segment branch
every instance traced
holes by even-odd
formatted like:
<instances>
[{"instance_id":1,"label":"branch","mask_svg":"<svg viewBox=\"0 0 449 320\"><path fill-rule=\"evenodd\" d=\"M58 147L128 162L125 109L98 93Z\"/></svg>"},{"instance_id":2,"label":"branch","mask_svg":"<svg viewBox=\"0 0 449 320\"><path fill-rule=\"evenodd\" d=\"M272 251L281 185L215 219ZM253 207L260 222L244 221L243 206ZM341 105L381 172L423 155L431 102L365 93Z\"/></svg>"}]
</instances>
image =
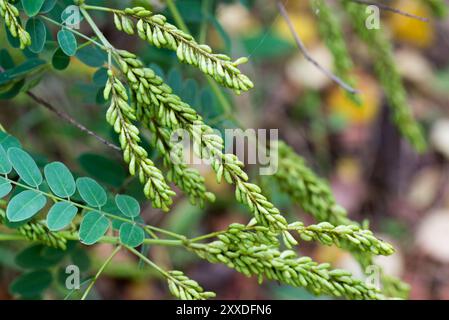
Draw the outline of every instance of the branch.
<instances>
[{"instance_id":1,"label":"branch","mask_svg":"<svg viewBox=\"0 0 449 320\"><path fill-rule=\"evenodd\" d=\"M359 4L368 5L373 5L378 7L383 10L388 11L405 16L411 18L419 20L423 22L429 22L429 19L427 18L415 15L390 6L385 4L379 3L374 1L364 0L351 0L351 1Z\"/></svg>"},{"instance_id":2,"label":"branch","mask_svg":"<svg viewBox=\"0 0 449 320\"><path fill-rule=\"evenodd\" d=\"M27 95L31 98L37 103L41 105L57 115L59 117L72 125L82 131L93 137L110 148L115 150L121 152L121 149L117 146L101 137L78 122L70 116L62 111L57 109L52 105L46 101L42 98L37 96L30 91L26 91Z\"/></svg>"},{"instance_id":3,"label":"branch","mask_svg":"<svg viewBox=\"0 0 449 320\"><path fill-rule=\"evenodd\" d=\"M296 32L285 7L281 0L277 0L277 5L280 13L286 22L292 34L299 49L307 60L310 62L332 80L345 90L352 94L358 93L358 91L350 86L350 85L346 83L340 78L322 66L313 58L311 56L307 50L300 37L297 32Z\"/></svg>"}]
</instances>

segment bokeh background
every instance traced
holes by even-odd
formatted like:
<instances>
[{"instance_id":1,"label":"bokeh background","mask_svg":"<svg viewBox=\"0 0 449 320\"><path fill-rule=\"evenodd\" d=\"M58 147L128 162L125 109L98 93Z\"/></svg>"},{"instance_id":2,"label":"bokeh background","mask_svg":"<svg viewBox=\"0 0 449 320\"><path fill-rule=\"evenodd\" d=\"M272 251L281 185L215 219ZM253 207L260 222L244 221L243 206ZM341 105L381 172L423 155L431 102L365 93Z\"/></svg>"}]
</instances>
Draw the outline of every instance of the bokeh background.
<instances>
[{"instance_id":1,"label":"bokeh background","mask_svg":"<svg viewBox=\"0 0 449 320\"><path fill-rule=\"evenodd\" d=\"M234 108L232 115L247 128L274 128L309 164L317 173L329 180L338 202L348 210L351 218L358 221L368 220L378 236L393 243L398 251L393 256L376 260L390 274L400 277L411 285L410 299L449 299L449 60L449 20L432 20L428 23L386 12L382 13L382 27L394 43L397 64L407 88L409 106L424 127L430 146L428 152L419 156L402 140L392 124L382 90L374 76L371 61L366 49L355 36L341 12L334 12L342 19L350 53L356 63L355 74L363 102L359 107L339 88L306 60L298 50L285 22L278 14L274 1L221 1L181 0L177 4L191 31L216 49L234 57L249 56L250 62L242 68L255 81L255 89L238 97L226 92ZM37 159L61 160L81 174L87 174L102 182L112 190L129 193L144 201L138 182L129 179L119 155L57 118L22 94L10 101L0 101L0 121ZM193 68L179 64L174 53L152 48L137 39L115 31L110 17L99 14L96 18L107 36L118 47L136 52L159 72L182 98L196 107L211 124L221 130L238 126L225 114L202 75ZM35 92L97 133L111 140L116 139L104 120L105 102L101 99L102 81L96 69L79 62L83 54L78 53L66 71L47 73ZM270 283L259 286L255 278L248 279L221 265L211 265L182 250L155 247L150 249L152 258L164 267L181 269L223 299L317 299L301 289ZM191 236L226 228L232 222L246 222L249 218L247 211L234 202L232 187L216 184L214 174L204 167L208 187L217 194L217 201L203 209L190 205L184 197L178 195L173 211L165 215L144 202L142 215L146 221ZM165 285L154 272L140 265L125 252L117 257L95 286L94 297L101 299L160 299L169 297ZM326 68L332 70L332 58L317 31L316 17L306 1L291 1L286 5L295 27L313 57ZM361 276L361 271L349 254L337 248L303 243L300 247L300 253L351 271ZM0 299L11 299L7 286L22 271L13 258L24 246L19 243L0 244ZM269 177L258 179L272 199L287 215L299 217L309 224L314 222L286 197ZM85 277L95 272L112 250L109 245L99 245L77 253ZM425 17L432 16L422 1L398 0L387 2L405 11ZM163 1L108 1L108 6L123 7L127 4L144 4L165 12ZM55 284L42 298L52 299L65 297L60 284ZM21 53L9 47L2 27L0 31L0 43L20 62ZM154 151L153 158L159 162L159 155ZM82 31L90 33L84 25Z\"/></svg>"}]
</instances>

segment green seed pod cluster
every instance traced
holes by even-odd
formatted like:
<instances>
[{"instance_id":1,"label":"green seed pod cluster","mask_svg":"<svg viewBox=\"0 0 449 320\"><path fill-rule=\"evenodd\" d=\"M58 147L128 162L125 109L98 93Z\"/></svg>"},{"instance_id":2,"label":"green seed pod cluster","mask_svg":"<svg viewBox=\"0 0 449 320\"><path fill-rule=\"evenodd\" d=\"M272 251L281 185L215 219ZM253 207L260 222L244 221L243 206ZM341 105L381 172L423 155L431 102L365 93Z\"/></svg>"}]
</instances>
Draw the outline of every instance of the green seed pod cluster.
<instances>
[{"instance_id":1,"label":"green seed pod cluster","mask_svg":"<svg viewBox=\"0 0 449 320\"><path fill-rule=\"evenodd\" d=\"M362 270L369 271L368 267L369 268L376 267L381 273L380 277L382 289L382 293L387 297L392 298L396 298L407 299L409 295L410 291L410 285L393 276L385 275L381 267L376 265L373 261L373 256L364 252L352 250L351 252L354 258L358 261L360 266L361 266Z\"/></svg>"},{"instance_id":2,"label":"green seed pod cluster","mask_svg":"<svg viewBox=\"0 0 449 320\"><path fill-rule=\"evenodd\" d=\"M289 225L289 229L297 232L304 241L309 241L316 240L325 245L330 245L334 244L340 247L344 247L344 242L348 241L359 250L363 252L369 252L376 255L390 255L394 253L394 248L389 244L376 238L370 230L366 230L354 225L343 225L335 226L327 222L323 222L316 225L305 226L302 222L295 222Z\"/></svg>"},{"instance_id":3,"label":"green seed pod cluster","mask_svg":"<svg viewBox=\"0 0 449 320\"><path fill-rule=\"evenodd\" d=\"M142 62L133 54L121 49L118 59L121 70L126 77L135 96L136 111L137 119L142 120L142 117L155 118L159 124L169 129L170 134L176 129L181 128L187 131L192 138L193 150L197 156L210 162L213 169L216 173L218 183L224 178L229 184L236 184L236 199L249 208L261 225L269 226L275 230L281 231L287 229L287 222L278 209L262 195L260 187L248 182L248 177L243 168L243 163L233 154L223 154L224 144L223 139L209 126L205 124L200 115L190 106L182 101L177 95L173 94L173 90L158 77L152 69L143 67Z\"/></svg>"},{"instance_id":4,"label":"green seed pod cluster","mask_svg":"<svg viewBox=\"0 0 449 320\"><path fill-rule=\"evenodd\" d=\"M233 62L227 55L221 54L214 54L209 46L197 43L192 36L180 30L175 26L167 22L165 16L158 14L154 14L150 11L142 7L137 7L133 8L128 8L123 11L115 11L114 20L116 28L129 34L133 34L137 33L140 38L159 48L164 48L176 51L178 59L182 62L192 65L200 69L204 73L212 77L220 84L233 90L238 93L242 91L247 91L255 86L250 79L238 69L239 65L247 62L247 58L241 58ZM135 24L133 19L138 20Z\"/></svg>"},{"instance_id":5,"label":"green seed pod cluster","mask_svg":"<svg viewBox=\"0 0 449 320\"><path fill-rule=\"evenodd\" d=\"M20 43L20 47L23 51L27 46L31 45L31 38L29 34L22 26L19 20L19 11L14 5L10 4L8 0L0 0L0 15L5 21L5 23L12 36L19 39Z\"/></svg>"},{"instance_id":6,"label":"green seed pod cluster","mask_svg":"<svg viewBox=\"0 0 449 320\"><path fill-rule=\"evenodd\" d=\"M135 111L128 103L128 95L124 86L113 74L111 70L108 71L109 77L104 92L104 98L112 101L106 114L107 121L114 129L119 136L120 145L123 151L125 161L128 165L129 171L131 175L138 175L140 181L144 186L144 193L148 198L152 200L152 203L155 208L160 208L164 211L169 211L169 207L172 203L172 198L175 194L167 184L161 172L148 157L148 153L144 148L140 146L140 134L139 129L131 122L137 120Z\"/></svg>"},{"instance_id":7,"label":"green seed pod cluster","mask_svg":"<svg viewBox=\"0 0 449 320\"><path fill-rule=\"evenodd\" d=\"M173 109L178 110L184 119L198 119L196 112L187 105L183 103L179 97L171 94L171 89L165 85L160 77L157 77L153 70L144 67L142 62L133 54L124 50L120 50L117 57L122 72L125 76L130 87L132 95L132 103L130 107L133 109L134 120L138 120L153 133L152 140L152 145L157 148L163 157L165 166L169 168L168 179L178 185L182 191L189 195L190 201L194 203L198 202L201 206L206 201L214 201L214 195L206 190L204 179L197 170L190 168L184 163L171 158L173 146L170 140L171 130L164 129L164 126L175 130L179 127ZM171 98L168 101L165 97Z\"/></svg>"},{"instance_id":8,"label":"green seed pod cluster","mask_svg":"<svg viewBox=\"0 0 449 320\"><path fill-rule=\"evenodd\" d=\"M184 275L183 271L169 271L167 279L169 289L172 295L177 298L183 300L204 300L212 298L216 296L214 292L210 292L206 291L195 281L191 279Z\"/></svg>"},{"instance_id":9,"label":"green seed pod cluster","mask_svg":"<svg viewBox=\"0 0 449 320\"><path fill-rule=\"evenodd\" d=\"M274 175L282 189L290 195L293 200L316 219L325 223L325 229L331 229L329 225L336 225L336 230L343 230L352 236L348 238L340 234L327 234L323 238L322 234L315 234L316 232L301 235L302 239L308 241L313 240L317 240L324 244L328 245L332 243L349 251L359 262L363 268L374 265L373 258L373 254L391 254L392 247L388 244L377 239L372 235L370 231L360 228L357 223L349 219L345 210L337 204L331 190L326 182L315 175L311 169L306 166L304 160L299 156L288 146L283 142L279 142L279 163L278 172ZM354 237L350 230L357 230L358 228L361 232L362 236L368 235L370 244L361 238ZM390 297L402 297L408 293L404 293L400 295L386 295ZM403 284L394 286L402 288L407 286L404 282ZM289 226L301 226L301 224L294 223ZM390 283L383 283L385 289ZM401 280L396 279L398 283Z\"/></svg>"},{"instance_id":10,"label":"green seed pod cluster","mask_svg":"<svg viewBox=\"0 0 449 320\"><path fill-rule=\"evenodd\" d=\"M345 39L343 38L343 34L341 29L341 25L335 16L332 12L332 9L325 0L310 0L312 8L318 18L317 22L320 34L326 45L333 57L333 62L336 74L343 80L350 85L354 85L355 82L351 74L353 70L353 62L347 48ZM356 99L355 95L351 94L350 97Z\"/></svg>"},{"instance_id":11,"label":"green seed pod cluster","mask_svg":"<svg viewBox=\"0 0 449 320\"><path fill-rule=\"evenodd\" d=\"M410 291L410 285L406 283L395 277L383 274L381 277L382 287L382 291L385 296L389 297L393 297L403 299L408 299Z\"/></svg>"},{"instance_id":12,"label":"green seed pod cluster","mask_svg":"<svg viewBox=\"0 0 449 320\"><path fill-rule=\"evenodd\" d=\"M224 179L227 183L235 185L235 196L237 201L247 206L260 225L270 227L271 230L282 231L287 228L287 222L278 209L263 195L260 187L248 181L248 176L243 169L243 164L235 154L223 154L224 144L222 138L210 127L198 120L192 124L188 124L184 128L189 132L193 139L193 151L200 157L209 161L213 170L215 171L218 184Z\"/></svg>"},{"instance_id":13,"label":"green seed pod cluster","mask_svg":"<svg viewBox=\"0 0 449 320\"><path fill-rule=\"evenodd\" d=\"M298 257L293 250L279 251L277 245L270 244L272 240L267 238L267 232L256 232L245 230L245 226L232 225L228 232L219 235L218 240L206 244L198 243L187 244L188 248L201 258L213 263L221 263L249 277L254 275L258 277L260 283L265 278L298 287L303 287L315 294L325 294L353 299L383 299L384 297L377 288L358 279L353 278L350 272L337 269L333 271L328 263L318 264L308 257Z\"/></svg>"},{"instance_id":14,"label":"green seed pod cluster","mask_svg":"<svg viewBox=\"0 0 449 320\"><path fill-rule=\"evenodd\" d=\"M348 219L345 209L337 204L329 186L324 180L318 177L311 169L306 166L305 161L283 142L280 141L278 145L279 161L278 169L274 176L276 180L284 191L306 212L310 214L319 221L326 221L335 225L345 225L354 223Z\"/></svg>"},{"instance_id":15,"label":"green seed pod cluster","mask_svg":"<svg viewBox=\"0 0 449 320\"><path fill-rule=\"evenodd\" d=\"M66 250L67 246L67 241L64 237L52 232L48 229L44 223L36 222L29 222L24 225L20 226L17 231L31 241L39 242L47 246L64 250ZM0 224L4 224L6 220L6 214L4 210L0 210Z\"/></svg>"},{"instance_id":16,"label":"green seed pod cluster","mask_svg":"<svg viewBox=\"0 0 449 320\"><path fill-rule=\"evenodd\" d=\"M388 103L391 109L393 120L401 134L411 145L417 152L423 152L427 149L427 144L420 125L414 118L412 112L407 103L407 95L395 62L394 57L393 49L390 43L379 29L370 29L366 28L365 22L367 18L367 14L364 7L349 0L342 0L343 5L345 10L349 16L355 30L360 38L366 43L370 50L374 63L376 73L378 78L384 89Z\"/></svg>"},{"instance_id":17,"label":"green seed pod cluster","mask_svg":"<svg viewBox=\"0 0 449 320\"><path fill-rule=\"evenodd\" d=\"M183 148L175 147L171 141L171 137L170 131L162 127L155 121L150 120L144 115L142 122L152 133L151 141L152 146L158 149L163 158L163 166L168 169L167 175L167 179L175 183L183 192L189 196L190 202L194 205L198 203L200 207L204 206L205 201L214 202L216 198L214 194L206 190L205 181L204 177L196 170L190 167L184 163L184 152Z\"/></svg>"}]
</instances>

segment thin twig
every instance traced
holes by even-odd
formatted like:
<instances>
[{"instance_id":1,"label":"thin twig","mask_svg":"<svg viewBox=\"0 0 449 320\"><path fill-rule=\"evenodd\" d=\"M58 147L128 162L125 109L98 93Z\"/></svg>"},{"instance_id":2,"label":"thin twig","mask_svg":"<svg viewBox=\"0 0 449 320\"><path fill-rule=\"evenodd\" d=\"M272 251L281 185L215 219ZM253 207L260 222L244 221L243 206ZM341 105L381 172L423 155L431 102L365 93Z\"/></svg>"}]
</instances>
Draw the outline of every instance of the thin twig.
<instances>
[{"instance_id":1,"label":"thin twig","mask_svg":"<svg viewBox=\"0 0 449 320\"><path fill-rule=\"evenodd\" d=\"M88 129L63 111L59 110L49 103L42 98L37 96L29 90L26 94L31 98L37 103L41 105L57 115L59 117L77 128L82 131L90 135L95 138L102 143L111 148L117 151L121 152L121 148L99 136L94 132Z\"/></svg>"},{"instance_id":2,"label":"thin twig","mask_svg":"<svg viewBox=\"0 0 449 320\"><path fill-rule=\"evenodd\" d=\"M351 1L359 4L368 5L372 5L376 6L385 11L388 11L401 15L411 18L419 20L423 22L429 22L428 18L423 17L403 11L385 4L379 3L375 1L363 0L351 0Z\"/></svg>"},{"instance_id":3,"label":"thin twig","mask_svg":"<svg viewBox=\"0 0 449 320\"><path fill-rule=\"evenodd\" d=\"M295 41L299 49L307 60L331 79L341 87L350 93L355 94L359 92L350 86L350 85L346 83L340 78L319 64L315 59L311 57L300 37L296 31L284 5L281 0L277 0L277 5L280 13L286 22L290 30L295 39Z\"/></svg>"}]
</instances>

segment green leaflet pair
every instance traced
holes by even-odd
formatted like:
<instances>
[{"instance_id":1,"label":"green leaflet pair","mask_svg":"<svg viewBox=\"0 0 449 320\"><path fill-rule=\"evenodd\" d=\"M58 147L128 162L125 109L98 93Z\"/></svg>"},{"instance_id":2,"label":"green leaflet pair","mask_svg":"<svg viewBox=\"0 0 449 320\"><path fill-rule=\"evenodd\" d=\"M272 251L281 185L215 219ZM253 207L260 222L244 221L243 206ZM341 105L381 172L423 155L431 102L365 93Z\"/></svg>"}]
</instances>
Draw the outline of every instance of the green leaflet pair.
<instances>
[{"instance_id":1,"label":"green leaflet pair","mask_svg":"<svg viewBox=\"0 0 449 320\"><path fill-rule=\"evenodd\" d=\"M28 222L49 205L48 200L53 201L47 215L45 228L52 232L59 231L70 227L80 209L85 212L80 223L79 237L82 243L90 245L95 243L106 234L111 225L111 219L118 218L122 216L129 220L121 224L119 232L121 242L128 246L135 247L141 245L145 237L143 229L137 223L140 212L140 206L135 198L124 195L116 195L114 204L116 209L114 213L104 212L108 199L107 193L95 180L85 177L74 179L73 175L65 165L59 162L50 163L45 166L43 175L32 157L22 149L15 138L1 132L3 142L0 146L0 173L5 176L0 178L0 197L8 196L15 185L15 190L7 205L5 219L10 226L20 227ZM18 181L13 179L15 173L20 177ZM79 198L79 203L73 200Z\"/></svg>"}]
</instances>

